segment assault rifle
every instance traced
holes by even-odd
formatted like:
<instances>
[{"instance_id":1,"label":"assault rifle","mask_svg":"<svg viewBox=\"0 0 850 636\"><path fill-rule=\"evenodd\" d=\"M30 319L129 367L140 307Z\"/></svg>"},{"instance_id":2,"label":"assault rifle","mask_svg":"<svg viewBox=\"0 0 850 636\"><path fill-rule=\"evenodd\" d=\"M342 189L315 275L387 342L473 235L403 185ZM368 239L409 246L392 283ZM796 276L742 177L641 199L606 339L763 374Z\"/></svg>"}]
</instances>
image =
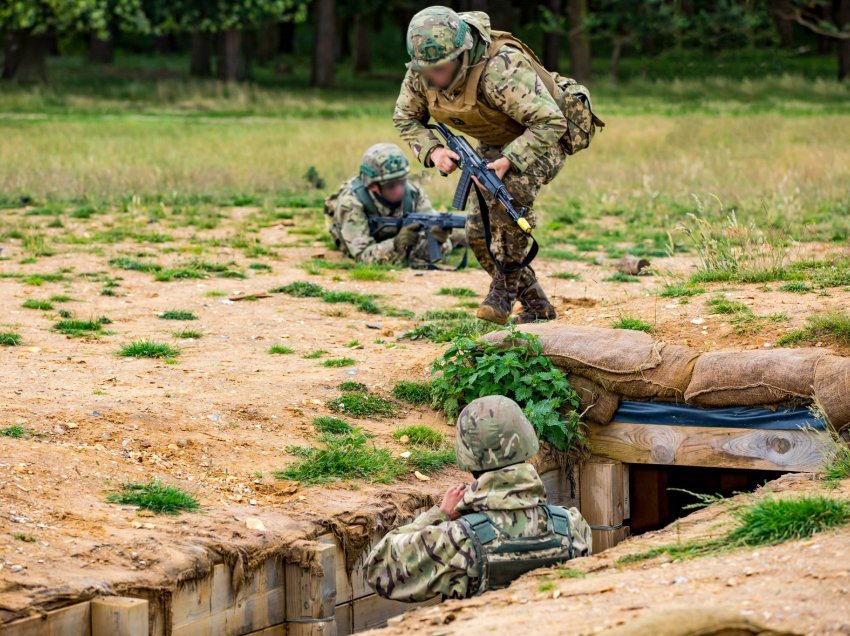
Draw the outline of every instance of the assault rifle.
<instances>
[{"instance_id":1,"label":"assault rifle","mask_svg":"<svg viewBox=\"0 0 850 636\"><path fill-rule=\"evenodd\" d=\"M453 207L459 211L465 208L471 189L475 186L482 218L488 252L498 268L504 273L517 271L527 266L535 257L539 249L536 240L532 237L532 246L522 263L518 266L504 267L493 255L491 249L491 236L489 210L477 184L473 178L499 202L523 232L531 236L532 228L525 216L527 209L519 204L493 170L487 168L488 161L478 154L464 137L453 134L445 124L438 123L434 124L425 124L427 128L434 130L444 139L446 147L455 152L460 158L457 163L462 172L453 199ZM442 171L441 176L448 176Z\"/></svg>"},{"instance_id":2,"label":"assault rifle","mask_svg":"<svg viewBox=\"0 0 850 636\"><path fill-rule=\"evenodd\" d=\"M370 232L374 237L380 230L395 228L398 232L402 227L417 223L422 224L427 243L429 267L435 268L435 264L442 257L441 244L431 233L432 228L454 229L465 228L466 216L444 212L438 213L411 213L401 217L386 217L378 216L369 218L369 226ZM462 262L457 269L462 269L466 264L467 256L465 250Z\"/></svg>"}]
</instances>

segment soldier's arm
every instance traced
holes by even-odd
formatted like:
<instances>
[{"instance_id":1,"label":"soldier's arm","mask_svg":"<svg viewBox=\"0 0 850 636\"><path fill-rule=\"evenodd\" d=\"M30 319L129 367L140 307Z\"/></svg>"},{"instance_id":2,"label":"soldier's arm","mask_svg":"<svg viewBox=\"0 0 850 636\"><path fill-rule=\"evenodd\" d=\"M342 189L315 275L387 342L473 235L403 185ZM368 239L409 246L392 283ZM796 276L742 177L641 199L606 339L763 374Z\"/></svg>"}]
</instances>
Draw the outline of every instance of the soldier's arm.
<instances>
[{"instance_id":1,"label":"soldier's arm","mask_svg":"<svg viewBox=\"0 0 850 636\"><path fill-rule=\"evenodd\" d=\"M422 120L427 113L427 99L418 87L418 79L413 71L408 70L404 78L396 104L393 116L393 122L403 140L408 144L419 161L424 165L431 167L429 160L430 153L436 147L442 145L434 133L425 127Z\"/></svg>"},{"instance_id":2,"label":"soldier's arm","mask_svg":"<svg viewBox=\"0 0 850 636\"><path fill-rule=\"evenodd\" d=\"M424 601L435 596L441 595L451 598L462 598L466 597L469 580L468 572L474 563L474 550L470 540L459 523L450 521L449 517L435 505L409 524L388 533L371 552L367 560L366 569L366 581L383 597L406 602Z\"/></svg>"},{"instance_id":3,"label":"soldier's arm","mask_svg":"<svg viewBox=\"0 0 850 636\"><path fill-rule=\"evenodd\" d=\"M349 200L341 197L338 203L338 217L340 221L340 233L348 251L356 261L369 264L375 264L394 263L400 260L400 255L396 249L392 238L377 242L370 234L367 217L359 201L353 197Z\"/></svg>"},{"instance_id":4,"label":"soldier's arm","mask_svg":"<svg viewBox=\"0 0 850 636\"><path fill-rule=\"evenodd\" d=\"M538 76L527 56L516 48L503 46L495 56L487 62L481 81L479 93L490 106L503 112L527 128L525 132L502 149L502 153L520 173L561 139L567 130L566 118Z\"/></svg>"}]
</instances>

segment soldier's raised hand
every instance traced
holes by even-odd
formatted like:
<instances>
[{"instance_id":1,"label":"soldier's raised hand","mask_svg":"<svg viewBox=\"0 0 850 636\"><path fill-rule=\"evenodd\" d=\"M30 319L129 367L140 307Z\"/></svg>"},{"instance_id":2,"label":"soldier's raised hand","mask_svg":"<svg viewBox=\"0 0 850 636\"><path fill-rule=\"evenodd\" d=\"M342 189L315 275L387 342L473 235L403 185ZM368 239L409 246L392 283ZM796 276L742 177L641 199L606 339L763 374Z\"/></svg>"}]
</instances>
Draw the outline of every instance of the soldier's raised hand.
<instances>
[{"instance_id":1,"label":"soldier's raised hand","mask_svg":"<svg viewBox=\"0 0 850 636\"><path fill-rule=\"evenodd\" d=\"M456 486L450 487L445 493L439 508L453 520L460 518L460 513L455 509L457 504L462 500L466 490L466 484L462 484Z\"/></svg>"},{"instance_id":2,"label":"soldier's raised hand","mask_svg":"<svg viewBox=\"0 0 850 636\"><path fill-rule=\"evenodd\" d=\"M438 146L430 153L430 159L434 166L438 168L441 173L449 174L457 168L457 163L460 159L459 155L453 151L443 146Z\"/></svg>"}]
</instances>

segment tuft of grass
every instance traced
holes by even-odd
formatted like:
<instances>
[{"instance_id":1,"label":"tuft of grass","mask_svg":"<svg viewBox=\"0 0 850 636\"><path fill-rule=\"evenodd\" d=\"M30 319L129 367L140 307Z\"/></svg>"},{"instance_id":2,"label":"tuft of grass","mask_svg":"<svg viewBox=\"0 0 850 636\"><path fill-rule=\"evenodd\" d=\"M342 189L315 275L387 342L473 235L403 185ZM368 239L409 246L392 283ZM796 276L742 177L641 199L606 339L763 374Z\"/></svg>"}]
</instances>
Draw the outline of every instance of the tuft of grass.
<instances>
[{"instance_id":1,"label":"tuft of grass","mask_svg":"<svg viewBox=\"0 0 850 636\"><path fill-rule=\"evenodd\" d=\"M469 318L469 313L460 309L441 309L437 310L428 310L418 318L423 321L452 320L461 320ZM473 306L478 307L477 302Z\"/></svg>"},{"instance_id":2,"label":"tuft of grass","mask_svg":"<svg viewBox=\"0 0 850 636\"><path fill-rule=\"evenodd\" d=\"M349 392L328 401L327 406L331 411L345 413L354 417L366 418L373 417L391 417L396 414L396 410L393 404L386 399L366 393Z\"/></svg>"},{"instance_id":3,"label":"tuft of grass","mask_svg":"<svg viewBox=\"0 0 850 636\"><path fill-rule=\"evenodd\" d=\"M813 290L807 283L801 281L791 281L780 285L779 290L784 292L803 293L807 293Z\"/></svg>"},{"instance_id":4,"label":"tuft of grass","mask_svg":"<svg viewBox=\"0 0 850 636\"><path fill-rule=\"evenodd\" d=\"M316 359L320 358L328 352L325 350L319 349L308 353L303 356L303 358L308 359Z\"/></svg>"},{"instance_id":5,"label":"tuft of grass","mask_svg":"<svg viewBox=\"0 0 850 636\"><path fill-rule=\"evenodd\" d=\"M197 316L195 316L192 312L185 310L167 310L160 314L159 313L159 318L169 320L182 320L184 321L197 320Z\"/></svg>"},{"instance_id":6,"label":"tuft of grass","mask_svg":"<svg viewBox=\"0 0 850 636\"><path fill-rule=\"evenodd\" d=\"M102 334L103 323L100 319L96 320L79 320L71 318L62 320L54 324L53 328L63 334L74 337L80 337Z\"/></svg>"},{"instance_id":7,"label":"tuft of grass","mask_svg":"<svg viewBox=\"0 0 850 636\"><path fill-rule=\"evenodd\" d=\"M4 428L0 428L0 436L5 437L18 438L22 438L26 436L29 432L24 426L17 424Z\"/></svg>"},{"instance_id":8,"label":"tuft of grass","mask_svg":"<svg viewBox=\"0 0 850 636\"><path fill-rule=\"evenodd\" d=\"M838 310L829 313L812 315L807 318L807 324L801 329L796 329L788 332L781 337L778 342L781 346L816 341L823 339L832 339L842 344L850 344L850 312Z\"/></svg>"},{"instance_id":9,"label":"tuft of grass","mask_svg":"<svg viewBox=\"0 0 850 636\"><path fill-rule=\"evenodd\" d=\"M438 343L455 341L459 338L476 338L491 331L502 329L500 325L475 318L466 317L461 319L451 320L438 320L428 322L418 325L400 337L404 339L416 340L423 339Z\"/></svg>"},{"instance_id":10,"label":"tuft of grass","mask_svg":"<svg viewBox=\"0 0 850 636\"><path fill-rule=\"evenodd\" d=\"M349 423L342 419L331 416L323 416L314 418L313 423L319 433L336 435L348 433L352 432L354 429Z\"/></svg>"},{"instance_id":11,"label":"tuft of grass","mask_svg":"<svg viewBox=\"0 0 850 636\"><path fill-rule=\"evenodd\" d=\"M315 484L341 480L358 479L373 483L390 483L406 471L403 463L392 455L389 449L377 449L359 429L348 433L325 437L325 448L319 448L295 446L287 449L291 453L298 456L299 460L279 471L273 471L273 475L278 478L299 481L306 484Z\"/></svg>"},{"instance_id":12,"label":"tuft of grass","mask_svg":"<svg viewBox=\"0 0 850 636\"><path fill-rule=\"evenodd\" d=\"M623 273L623 272L618 271L607 277L602 279L604 283L605 282L613 282L630 283L641 282L639 277Z\"/></svg>"},{"instance_id":13,"label":"tuft of grass","mask_svg":"<svg viewBox=\"0 0 850 636\"><path fill-rule=\"evenodd\" d=\"M405 436L409 438L409 443L413 445L433 450L437 450L445 446L447 442L445 435L438 431L427 426L421 425L411 425L396 430L393 434L393 437L398 440Z\"/></svg>"},{"instance_id":14,"label":"tuft of grass","mask_svg":"<svg viewBox=\"0 0 850 636\"><path fill-rule=\"evenodd\" d=\"M654 331L654 327L641 319L635 317L621 316L618 320L612 323L611 327L615 329L622 329L640 331L651 333Z\"/></svg>"},{"instance_id":15,"label":"tuft of grass","mask_svg":"<svg viewBox=\"0 0 850 636\"><path fill-rule=\"evenodd\" d=\"M807 338L807 332L803 329L791 329L780 337L776 343L780 346L788 346L798 344L804 342Z\"/></svg>"},{"instance_id":16,"label":"tuft of grass","mask_svg":"<svg viewBox=\"0 0 850 636\"><path fill-rule=\"evenodd\" d=\"M705 292L705 288L699 286L688 284L671 284L666 286L659 292L659 296L667 298L676 298L689 297L701 294Z\"/></svg>"},{"instance_id":17,"label":"tuft of grass","mask_svg":"<svg viewBox=\"0 0 850 636\"><path fill-rule=\"evenodd\" d=\"M269 293L284 293L288 295L301 298L310 297L321 297L324 292L323 287L314 283L301 281L297 281L292 283L270 289Z\"/></svg>"},{"instance_id":18,"label":"tuft of grass","mask_svg":"<svg viewBox=\"0 0 850 636\"><path fill-rule=\"evenodd\" d=\"M199 509L199 502L190 494L176 487L164 484L157 480L152 480L146 483L131 483L123 484L119 492L108 493L107 502L125 505L133 505L150 510L155 513L176 514L182 511L193 511Z\"/></svg>"},{"instance_id":19,"label":"tuft of grass","mask_svg":"<svg viewBox=\"0 0 850 636\"><path fill-rule=\"evenodd\" d=\"M287 346L279 344L274 344L269 347L268 352L270 354L290 354L295 353L293 349Z\"/></svg>"},{"instance_id":20,"label":"tuft of grass","mask_svg":"<svg viewBox=\"0 0 850 636\"><path fill-rule=\"evenodd\" d=\"M396 398L414 405L420 405L428 403L431 399L430 390L430 384L426 382L400 381L393 387L392 394Z\"/></svg>"},{"instance_id":21,"label":"tuft of grass","mask_svg":"<svg viewBox=\"0 0 850 636\"><path fill-rule=\"evenodd\" d=\"M576 273L570 272L558 272L550 275L551 279L552 278L568 280L579 280L581 275Z\"/></svg>"},{"instance_id":22,"label":"tuft of grass","mask_svg":"<svg viewBox=\"0 0 850 636\"><path fill-rule=\"evenodd\" d=\"M357 392L364 393L368 392L368 387L364 384L358 382L352 381L347 381L339 384L338 389L343 392Z\"/></svg>"},{"instance_id":23,"label":"tuft of grass","mask_svg":"<svg viewBox=\"0 0 850 636\"><path fill-rule=\"evenodd\" d=\"M822 479L827 482L830 486L836 486L839 481L850 477L850 447L835 431L824 434L829 436L829 440L827 458L823 468Z\"/></svg>"},{"instance_id":24,"label":"tuft of grass","mask_svg":"<svg viewBox=\"0 0 850 636\"><path fill-rule=\"evenodd\" d=\"M112 267L119 269L149 273L156 273L162 271L162 266L156 263L141 261L137 259L129 257L117 257L109 260L108 264Z\"/></svg>"},{"instance_id":25,"label":"tuft of grass","mask_svg":"<svg viewBox=\"0 0 850 636\"><path fill-rule=\"evenodd\" d=\"M439 295L446 295L458 298L469 298L476 297L478 294L474 291L468 288L462 287L443 287L438 292Z\"/></svg>"},{"instance_id":26,"label":"tuft of grass","mask_svg":"<svg viewBox=\"0 0 850 636\"><path fill-rule=\"evenodd\" d=\"M328 303L349 303L365 313L379 314L381 310L374 301L373 297L369 295L345 291L329 291L314 283L299 281L283 286L272 288L269 293L284 293L296 297L314 297L319 298Z\"/></svg>"},{"instance_id":27,"label":"tuft of grass","mask_svg":"<svg viewBox=\"0 0 850 636\"><path fill-rule=\"evenodd\" d=\"M706 303L712 314L734 315L739 314L752 315L752 311L743 303L736 301L731 301L719 296L711 299Z\"/></svg>"},{"instance_id":28,"label":"tuft of grass","mask_svg":"<svg viewBox=\"0 0 850 636\"><path fill-rule=\"evenodd\" d=\"M358 264L348 272L349 276L352 280L365 281L389 281L395 278L392 273L387 270L386 266L362 264Z\"/></svg>"},{"instance_id":29,"label":"tuft of grass","mask_svg":"<svg viewBox=\"0 0 850 636\"><path fill-rule=\"evenodd\" d=\"M330 368L339 368L343 367L352 366L356 364L356 360L346 357L341 358L329 359L323 361L322 366Z\"/></svg>"},{"instance_id":30,"label":"tuft of grass","mask_svg":"<svg viewBox=\"0 0 850 636\"><path fill-rule=\"evenodd\" d=\"M46 300L36 299L31 298L26 300L22 304L23 308L33 309L46 311L54 309L52 303Z\"/></svg>"},{"instance_id":31,"label":"tuft of grass","mask_svg":"<svg viewBox=\"0 0 850 636\"><path fill-rule=\"evenodd\" d=\"M422 472L433 472L456 463L456 454L454 448L445 447L437 449L417 448L412 449L407 461L413 468Z\"/></svg>"},{"instance_id":32,"label":"tuft of grass","mask_svg":"<svg viewBox=\"0 0 850 636\"><path fill-rule=\"evenodd\" d=\"M21 334L17 333L13 331L0 331L0 345L7 347L17 347L21 342Z\"/></svg>"},{"instance_id":33,"label":"tuft of grass","mask_svg":"<svg viewBox=\"0 0 850 636\"><path fill-rule=\"evenodd\" d=\"M123 357L150 358L164 358L171 359L177 357L180 353L179 349L168 344L164 343L159 343L149 340L138 340L122 346L116 354Z\"/></svg>"},{"instance_id":34,"label":"tuft of grass","mask_svg":"<svg viewBox=\"0 0 850 636\"><path fill-rule=\"evenodd\" d=\"M24 533L20 533L16 532L11 535L14 539L26 542L33 543L37 541L37 538L33 535L29 535Z\"/></svg>"},{"instance_id":35,"label":"tuft of grass","mask_svg":"<svg viewBox=\"0 0 850 636\"><path fill-rule=\"evenodd\" d=\"M74 300L72 297L65 295L52 295L49 299L50 302L57 303L63 303L70 302Z\"/></svg>"},{"instance_id":36,"label":"tuft of grass","mask_svg":"<svg viewBox=\"0 0 850 636\"><path fill-rule=\"evenodd\" d=\"M203 336L202 332L188 328L184 328L179 330L172 332L172 334L175 338L184 339L201 339Z\"/></svg>"}]
</instances>

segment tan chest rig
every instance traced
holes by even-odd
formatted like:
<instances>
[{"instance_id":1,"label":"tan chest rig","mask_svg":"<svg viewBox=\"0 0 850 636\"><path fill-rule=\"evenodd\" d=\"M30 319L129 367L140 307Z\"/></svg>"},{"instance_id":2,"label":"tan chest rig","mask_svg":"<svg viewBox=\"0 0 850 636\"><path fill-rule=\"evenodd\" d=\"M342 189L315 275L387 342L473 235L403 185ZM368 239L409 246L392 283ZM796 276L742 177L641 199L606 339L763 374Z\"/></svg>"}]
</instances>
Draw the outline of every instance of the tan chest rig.
<instances>
[{"instance_id":1,"label":"tan chest rig","mask_svg":"<svg viewBox=\"0 0 850 636\"><path fill-rule=\"evenodd\" d=\"M590 91L569 78L562 78L562 83L558 84L550 72L545 69L531 49L521 41L509 33L500 31L491 31L492 40L483 59L468 70L466 81L457 97L450 100L437 88L427 88L428 113L437 121L443 123L488 145L501 148L523 134L527 128L499 110L489 107L478 98L479 83L486 64L505 45L516 48L525 53L541 80L564 114L568 123L568 130L560 141L568 155L588 147L597 127L603 127L604 123L591 112L588 99L587 104L577 95L588 96Z\"/></svg>"}]
</instances>

